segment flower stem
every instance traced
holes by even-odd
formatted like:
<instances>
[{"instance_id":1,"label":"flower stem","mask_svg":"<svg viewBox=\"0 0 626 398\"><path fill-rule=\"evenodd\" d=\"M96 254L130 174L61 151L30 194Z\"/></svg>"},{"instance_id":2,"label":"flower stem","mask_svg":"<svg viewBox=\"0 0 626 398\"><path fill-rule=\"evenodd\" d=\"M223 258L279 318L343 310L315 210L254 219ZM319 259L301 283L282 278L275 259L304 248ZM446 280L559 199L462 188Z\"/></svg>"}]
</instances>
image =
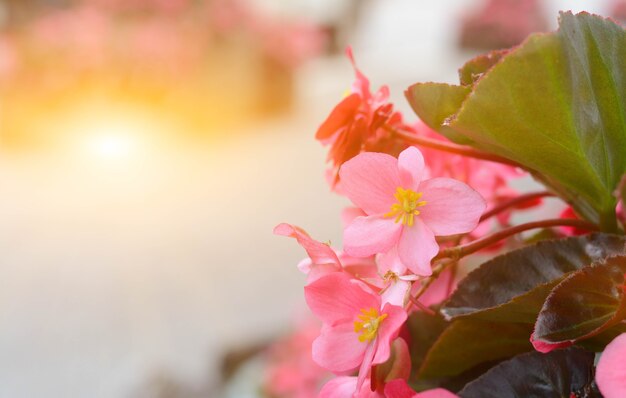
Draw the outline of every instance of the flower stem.
<instances>
[{"instance_id":1,"label":"flower stem","mask_svg":"<svg viewBox=\"0 0 626 398\"><path fill-rule=\"evenodd\" d=\"M453 258L458 259L485 248L513 235L529 230L539 228L544 228L558 226L571 226L591 231L595 231L599 230L598 226L587 221L574 219L550 219L538 221L530 222L507 228L485 237L476 240L464 245L457 246L442 250L434 259L447 258Z\"/></svg>"},{"instance_id":2,"label":"flower stem","mask_svg":"<svg viewBox=\"0 0 626 398\"><path fill-rule=\"evenodd\" d=\"M431 276L427 279L416 293L415 295L410 297L411 302L415 303L427 290L430 286L447 267L455 264L459 261L448 258L446 258L439 261L436 266L433 267L433 272Z\"/></svg>"},{"instance_id":3,"label":"flower stem","mask_svg":"<svg viewBox=\"0 0 626 398\"><path fill-rule=\"evenodd\" d=\"M511 166L525 169L525 167L518 163L502 157L477 150L469 147L463 146L440 140L423 137L396 129L386 124L382 127L390 133L410 144L422 146L442 151L479 159L506 164Z\"/></svg>"},{"instance_id":4,"label":"flower stem","mask_svg":"<svg viewBox=\"0 0 626 398\"><path fill-rule=\"evenodd\" d=\"M450 271L451 275L446 287L446 297L450 296L454 288L455 284L455 280L458 272L459 264L458 262L454 262Z\"/></svg>"},{"instance_id":5,"label":"flower stem","mask_svg":"<svg viewBox=\"0 0 626 398\"><path fill-rule=\"evenodd\" d=\"M480 219L480 223L508 209L516 206L522 203L544 197L551 196L555 196L551 192L545 191L541 191L537 192L533 192L521 195L499 204L495 206L491 209L483 214Z\"/></svg>"},{"instance_id":6,"label":"flower stem","mask_svg":"<svg viewBox=\"0 0 626 398\"><path fill-rule=\"evenodd\" d=\"M450 266L457 264L459 259L498 242L503 239L524 231L537 228L544 228L558 226L570 226L595 231L599 230L598 226L587 221L572 219L550 219L539 221L531 222L511 227L464 245L455 246L441 251L435 258L435 262L432 275L425 281L416 294L410 297L410 302L415 303L423 295L430 286L444 270Z\"/></svg>"},{"instance_id":7,"label":"flower stem","mask_svg":"<svg viewBox=\"0 0 626 398\"><path fill-rule=\"evenodd\" d=\"M410 303L414 305L430 315L435 315L435 312L431 309L426 306L417 300L417 298L415 298L409 295L409 299Z\"/></svg>"}]
</instances>

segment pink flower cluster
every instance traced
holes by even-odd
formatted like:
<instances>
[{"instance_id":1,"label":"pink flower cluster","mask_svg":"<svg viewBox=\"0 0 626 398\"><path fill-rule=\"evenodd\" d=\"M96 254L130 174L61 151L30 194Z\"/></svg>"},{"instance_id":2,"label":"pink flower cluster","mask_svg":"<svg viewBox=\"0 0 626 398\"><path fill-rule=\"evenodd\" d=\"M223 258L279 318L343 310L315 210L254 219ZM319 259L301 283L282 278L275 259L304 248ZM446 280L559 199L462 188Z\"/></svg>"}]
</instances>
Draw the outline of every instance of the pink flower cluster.
<instances>
[{"instance_id":1,"label":"pink flower cluster","mask_svg":"<svg viewBox=\"0 0 626 398\"><path fill-rule=\"evenodd\" d=\"M355 205L344 212L343 251L336 251L327 244L312 239L304 230L286 223L275 227L276 234L292 237L306 250L308 257L299 264L300 270L307 274L306 301L311 310L322 322L322 329L312 345L312 358L320 366L337 375L321 389L320 397L452 397L456 395L440 389L416 393L407 385L411 365L407 349L405 323L411 312L420 311L447 298L454 286L454 273L452 269L433 271L433 264L441 249L468 238L473 239L487 233L491 226L480 219L488 206L494 208L519 194L507 185L511 179L520 176L521 172L513 167L470 158L425 147L419 149L410 142L399 139L397 132L440 142L449 143L422 123L408 126L389 101L389 90L385 86L372 94L369 81L355 65L352 53L349 48L347 52L354 68L356 79L351 91L335 108L317 131L316 138L330 147L328 158L331 163L330 182L335 191L347 197ZM490 220L506 226L513 210L538 205L539 199L519 204L500 212ZM404 368L404 373L386 370Z\"/></svg>"},{"instance_id":2,"label":"pink flower cluster","mask_svg":"<svg viewBox=\"0 0 626 398\"><path fill-rule=\"evenodd\" d=\"M474 190L464 183L445 177L430 178L421 153L416 147L408 147L396 158L386 153L363 152L343 164L340 171L343 192L358 207L360 215L350 221L344 231L344 252L337 253L328 245L314 240L301 229L287 224L281 224L275 228L275 233L295 238L307 251L309 259L300 263L300 269L308 275L308 284L305 288L305 298L310 309L323 323L319 337L313 342L312 357L316 363L341 377L332 380L322 389L321 397L370 397L399 396L388 392L403 388L391 383L392 379L371 370L389 361L397 361L403 355L391 355L393 343L402 339L401 334L412 304L408 299L413 284L422 277L431 275L431 260L437 255L439 247L435 237L469 233L475 228L486 206L484 199ZM356 372L356 377L344 376Z\"/></svg>"},{"instance_id":3,"label":"pink flower cluster","mask_svg":"<svg viewBox=\"0 0 626 398\"><path fill-rule=\"evenodd\" d=\"M19 26L11 29L11 35L0 35L0 80L8 71L25 80L37 75L39 79L49 79L59 85L81 73L97 73L107 76L134 76L139 70L142 75L155 76L160 81L165 77L179 80L181 76L204 74L215 56L220 55L224 42L252 49L288 71L323 52L326 36L318 26L301 19L287 21L257 9L247 1L219 0L200 2L188 0L81 0L64 7L38 9L35 5L31 14L24 16ZM40 67L53 62L54 68Z\"/></svg>"},{"instance_id":4,"label":"pink flower cluster","mask_svg":"<svg viewBox=\"0 0 626 398\"><path fill-rule=\"evenodd\" d=\"M302 228L282 223L273 230L276 234L295 238L309 256L297 266L307 275L305 298L311 311L323 324L312 345L311 356L317 365L337 375L318 392L320 397L448 398L457 396L449 391L438 389L416 393L407 385L412 364L408 353L409 334L405 322L414 311L431 311L429 306L440 303L448 297L455 285L455 250L460 250L463 242L475 243L495 227L508 227L514 211L537 206L548 193L542 192L521 195L507 184L524 173L513 166L461 155L455 146L421 122L410 127L388 101L390 93L385 86L372 93L367 79L355 65L351 50L347 50L357 78L351 92L333 110L317 131L316 138L330 147L328 160L332 163L329 182L334 191L348 198L354 206L344 210L343 251L336 251L330 245L313 239ZM624 382L624 371L610 376L609 365L598 366L598 383L610 398L611 387ZM614 344L622 354L612 354L608 348L604 363L613 363L623 357L623 344L618 339ZM494 246L487 236L476 250Z\"/></svg>"},{"instance_id":5,"label":"pink flower cluster","mask_svg":"<svg viewBox=\"0 0 626 398\"><path fill-rule=\"evenodd\" d=\"M316 138L324 145L329 145L328 160L332 165L328 172L328 178L332 188L339 193L344 194L340 167L361 152L381 152L395 157L411 145L395 136L394 132L398 131L418 137L449 143L447 139L434 131L420 120L411 125L406 123L401 113L394 110L393 104L388 101L390 93L387 86L382 86L375 93L371 92L369 79L356 67L351 48L345 51L353 66L356 78L349 93L333 110L317 131ZM458 180L470 186L483 196L489 206L493 207L520 194L508 184L513 180L524 175L523 171L511 166L444 152L426 147L419 148L429 161L425 176L447 177ZM513 211L509 210L500 213L489 222L483 223L472 234L477 237L488 232L495 226L507 226ZM517 206L513 210L522 210L535 207L541 203L541 198L521 203Z\"/></svg>"}]
</instances>

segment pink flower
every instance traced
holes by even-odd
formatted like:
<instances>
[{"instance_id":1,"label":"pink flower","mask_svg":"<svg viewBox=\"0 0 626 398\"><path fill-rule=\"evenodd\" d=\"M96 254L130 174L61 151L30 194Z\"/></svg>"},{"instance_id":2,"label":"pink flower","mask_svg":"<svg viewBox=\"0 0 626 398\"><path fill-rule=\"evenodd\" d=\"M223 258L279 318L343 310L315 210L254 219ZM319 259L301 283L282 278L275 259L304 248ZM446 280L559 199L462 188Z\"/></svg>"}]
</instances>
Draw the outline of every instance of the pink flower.
<instances>
[{"instance_id":1,"label":"pink flower","mask_svg":"<svg viewBox=\"0 0 626 398\"><path fill-rule=\"evenodd\" d=\"M407 315L403 308L388 303L383 306L380 296L368 289L364 284L352 279L344 273L333 273L322 277L305 287L305 298L310 309L323 323L321 334L313 344L312 357L319 365L335 373L341 373L359 369L359 376L357 386L360 389L372 365L381 364L389 359L391 351L391 343L398 335L401 327L407 319Z\"/></svg>"},{"instance_id":2,"label":"pink flower","mask_svg":"<svg viewBox=\"0 0 626 398\"><path fill-rule=\"evenodd\" d=\"M357 257L366 257L380 252L395 257L387 260L399 267L404 266L417 275L427 276L432 274L430 262L440 249L434 237L467 233L475 228L486 206L484 199L475 191L464 183L448 178L433 178L424 180L424 160L420 151L412 146L400 153L398 159L384 153L362 153L344 164L340 171L343 189L351 201L368 215L356 218L344 231L344 248L347 254Z\"/></svg>"},{"instance_id":3,"label":"pink flower","mask_svg":"<svg viewBox=\"0 0 626 398\"><path fill-rule=\"evenodd\" d=\"M398 338L393 342L392 349L392 354L387 362L377 366L376 374L372 373L373 378L366 378L361 387L357 389L358 377L338 377L328 382L322 389L319 396L321 398L358 398L391 397L384 393L386 383L398 379L405 380L409 378L411 367L411 361L409 349L407 344L402 338Z\"/></svg>"},{"instance_id":4,"label":"pink flower","mask_svg":"<svg viewBox=\"0 0 626 398\"><path fill-rule=\"evenodd\" d=\"M341 252L336 252L327 244L314 240L301 228L283 222L274 228L274 234L295 238L302 247L306 250L309 257L303 260L298 264L298 268L307 275L307 282L310 283L329 273L338 272L344 272L355 278L363 281L380 291L382 302L400 306L404 305L414 277L393 275L385 272L379 273L374 257L356 258ZM385 277L381 277L384 273Z\"/></svg>"},{"instance_id":5,"label":"pink flower","mask_svg":"<svg viewBox=\"0 0 626 398\"><path fill-rule=\"evenodd\" d=\"M479 11L465 16L460 27L460 45L465 48L481 48L492 49L512 47L520 43L529 35L534 32L546 31L547 25L543 15L542 2L535 0L488 0L479 8L470 9Z\"/></svg>"},{"instance_id":6,"label":"pink flower","mask_svg":"<svg viewBox=\"0 0 626 398\"><path fill-rule=\"evenodd\" d=\"M289 22L277 20L264 19L259 19L260 24L256 25L253 33L257 36L260 43L259 47L263 49L266 54L280 65L289 69L293 69L321 53L324 47L326 41L326 37L323 31L318 27L304 21L297 21Z\"/></svg>"},{"instance_id":7,"label":"pink flower","mask_svg":"<svg viewBox=\"0 0 626 398\"><path fill-rule=\"evenodd\" d=\"M274 234L295 238L300 245L305 249L309 257L298 264L300 270L308 275L308 281L311 282L328 273L342 271L340 260L334 250L327 244L314 240L302 228L285 223L281 223L274 228Z\"/></svg>"},{"instance_id":8,"label":"pink flower","mask_svg":"<svg viewBox=\"0 0 626 398\"><path fill-rule=\"evenodd\" d=\"M29 27L30 38L45 52L55 56L55 59L70 63L74 67L80 70L100 67L105 64L109 55L108 41L112 34L112 23L111 16L101 12L95 7L85 4L44 14L32 22Z\"/></svg>"},{"instance_id":9,"label":"pink flower","mask_svg":"<svg viewBox=\"0 0 626 398\"><path fill-rule=\"evenodd\" d=\"M336 253L328 244L320 242L311 238L302 228L285 223L281 223L274 228L274 234L295 238L308 254L309 258L303 260L298 264L298 268L307 275L307 282L312 282L327 274L335 272L346 272L355 277L362 279L367 279L376 284L383 284L377 273L376 265L373 258L354 258L341 253Z\"/></svg>"},{"instance_id":10,"label":"pink flower","mask_svg":"<svg viewBox=\"0 0 626 398\"><path fill-rule=\"evenodd\" d=\"M357 381L355 377L338 377L328 382L321 390L318 398L458 398L458 396L444 389L438 388L417 393L410 388L405 380L401 379L393 380L385 385L384 392L376 391L371 391L370 384L370 380L366 379L362 387L355 392Z\"/></svg>"},{"instance_id":11,"label":"pink flower","mask_svg":"<svg viewBox=\"0 0 626 398\"><path fill-rule=\"evenodd\" d=\"M583 229L567 226L562 226L558 228L564 235L571 236L577 236L584 235L588 233L588 231ZM574 210L570 205L560 213L559 217L569 219L579 219Z\"/></svg>"},{"instance_id":12,"label":"pink flower","mask_svg":"<svg viewBox=\"0 0 626 398\"><path fill-rule=\"evenodd\" d=\"M354 68L356 79L352 87L351 94L344 98L333 110L317 131L316 138L325 145L331 146L327 159L333 163L330 182L333 187L339 182L338 169L345 162L364 151L379 151L395 155L405 148L406 144L392 137L390 133L382 128L386 124L399 128L410 129L403 122L402 114L393 110L393 104L389 103L389 90L387 86L383 86L375 93L371 93L369 80L356 66L350 47L345 51Z\"/></svg>"},{"instance_id":13,"label":"pink flower","mask_svg":"<svg viewBox=\"0 0 626 398\"><path fill-rule=\"evenodd\" d=\"M433 389L417 393L410 388L405 380L401 379L397 379L388 383L385 387L385 397L390 398L458 398L458 396L442 388Z\"/></svg>"},{"instance_id":14,"label":"pink flower","mask_svg":"<svg viewBox=\"0 0 626 398\"><path fill-rule=\"evenodd\" d=\"M341 376L343 377L337 377L326 383L319 393L318 398L386 398L385 394L377 391L372 391L369 378L364 380L363 384L360 388L356 387L358 382L357 377Z\"/></svg>"},{"instance_id":15,"label":"pink flower","mask_svg":"<svg viewBox=\"0 0 626 398\"><path fill-rule=\"evenodd\" d=\"M611 343L607 345L598 363L596 370L596 382L601 392L605 398L621 398L626 396L626 333L622 333L621 335L614 339Z\"/></svg>"},{"instance_id":16,"label":"pink flower","mask_svg":"<svg viewBox=\"0 0 626 398\"><path fill-rule=\"evenodd\" d=\"M311 358L311 344L319 333L321 325L315 319L307 319L300 322L294 332L282 338L272 345L266 353L267 357L267 365L265 372L264 388L272 396L287 396L295 398L314 398L323 382L330 376L329 372L318 366Z\"/></svg>"}]
</instances>

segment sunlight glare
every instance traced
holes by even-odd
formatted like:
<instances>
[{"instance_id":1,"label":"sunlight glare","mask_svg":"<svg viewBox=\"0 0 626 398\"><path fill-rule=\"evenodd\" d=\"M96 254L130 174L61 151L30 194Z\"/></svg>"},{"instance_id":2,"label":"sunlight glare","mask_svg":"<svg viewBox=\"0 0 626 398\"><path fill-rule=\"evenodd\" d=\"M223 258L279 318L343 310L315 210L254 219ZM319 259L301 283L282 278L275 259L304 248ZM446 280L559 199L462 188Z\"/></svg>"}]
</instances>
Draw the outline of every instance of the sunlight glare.
<instances>
[{"instance_id":1,"label":"sunlight glare","mask_svg":"<svg viewBox=\"0 0 626 398\"><path fill-rule=\"evenodd\" d=\"M121 131L118 129L111 129L110 131L96 132L90 139L90 149L95 155L103 159L118 159L130 157L135 149L135 145L136 143L133 138L133 131Z\"/></svg>"},{"instance_id":2,"label":"sunlight glare","mask_svg":"<svg viewBox=\"0 0 626 398\"><path fill-rule=\"evenodd\" d=\"M65 127L71 141L79 145L78 149L83 157L92 162L111 165L119 164L120 168L143 162L143 158L147 155L147 151L151 150L163 132L163 122L154 115L148 112L143 112L133 109L124 109L102 106L85 112L81 112L78 118L68 117Z\"/></svg>"}]
</instances>

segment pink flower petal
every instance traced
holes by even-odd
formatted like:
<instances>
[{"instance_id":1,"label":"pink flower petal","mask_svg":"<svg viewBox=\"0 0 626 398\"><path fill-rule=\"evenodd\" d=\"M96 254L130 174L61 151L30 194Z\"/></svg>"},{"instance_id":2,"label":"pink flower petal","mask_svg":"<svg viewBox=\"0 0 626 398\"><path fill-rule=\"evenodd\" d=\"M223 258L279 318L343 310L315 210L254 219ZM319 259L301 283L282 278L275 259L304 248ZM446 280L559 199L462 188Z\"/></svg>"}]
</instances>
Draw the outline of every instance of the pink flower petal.
<instances>
[{"instance_id":1,"label":"pink flower petal","mask_svg":"<svg viewBox=\"0 0 626 398\"><path fill-rule=\"evenodd\" d=\"M374 357L376 353L376 347L377 339L369 343L368 344L359 369L357 377L357 391L361 391L363 387L366 378L368 378Z\"/></svg>"},{"instance_id":2,"label":"pink flower petal","mask_svg":"<svg viewBox=\"0 0 626 398\"><path fill-rule=\"evenodd\" d=\"M318 396L318 398L385 398L386 396L375 391L371 391L370 379L365 380L361 389L357 392L357 377L342 376L331 380L323 387Z\"/></svg>"},{"instance_id":3,"label":"pink flower petal","mask_svg":"<svg viewBox=\"0 0 626 398\"><path fill-rule=\"evenodd\" d=\"M454 279L455 276L450 267L440 274L437 278L421 296L418 301L422 304L427 307L440 303L447 299L456 286ZM415 294L421 288L421 284L414 284L414 291L411 293Z\"/></svg>"},{"instance_id":4,"label":"pink flower petal","mask_svg":"<svg viewBox=\"0 0 626 398\"><path fill-rule=\"evenodd\" d=\"M410 388L406 381L402 379L398 379L388 382L385 386L384 392L386 397L401 398L413 398L416 392Z\"/></svg>"},{"instance_id":5,"label":"pink flower petal","mask_svg":"<svg viewBox=\"0 0 626 398\"><path fill-rule=\"evenodd\" d=\"M343 164L339 172L343 190L347 197L357 206L364 210L366 214L371 215L383 214L389 212L392 205L396 200L393 196L400 185L400 180L397 163L397 159L387 154L370 152L366 152L358 155Z\"/></svg>"},{"instance_id":6,"label":"pink flower petal","mask_svg":"<svg viewBox=\"0 0 626 398\"><path fill-rule=\"evenodd\" d=\"M409 147L400 153L398 159L398 167L401 183L403 188L407 188L416 191L423 177L424 169L424 159L421 152L415 147Z\"/></svg>"},{"instance_id":7,"label":"pink flower petal","mask_svg":"<svg viewBox=\"0 0 626 398\"><path fill-rule=\"evenodd\" d=\"M335 326L331 326L323 325L321 335L313 342L312 349L312 356L314 361L320 366L333 372L344 372L353 370L359 367L363 360L365 352L369 344L358 340L358 335L354 330L354 325L351 321Z\"/></svg>"},{"instance_id":8,"label":"pink flower petal","mask_svg":"<svg viewBox=\"0 0 626 398\"><path fill-rule=\"evenodd\" d=\"M391 357L383 366L378 367L370 383L376 387L380 387L385 383L397 379L408 380L411 374L411 357L408 345L404 339L398 336L393 342L391 348Z\"/></svg>"},{"instance_id":9,"label":"pink flower petal","mask_svg":"<svg viewBox=\"0 0 626 398\"><path fill-rule=\"evenodd\" d=\"M303 247L311 259L313 265L317 265L330 264L335 266L339 271L341 267L339 260L334 250L327 244L314 240L301 228L285 223L281 223L274 228L274 234L295 238L299 244Z\"/></svg>"},{"instance_id":10,"label":"pink flower petal","mask_svg":"<svg viewBox=\"0 0 626 398\"><path fill-rule=\"evenodd\" d=\"M622 333L621 335L614 339L611 343L607 345L599 360L596 370L596 382L601 392L605 398L622 398L626 396L626 333Z\"/></svg>"},{"instance_id":11,"label":"pink flower petal","mask_svg":"<svg viewBox=\"0 0 626 398\"><path fill-rule=\"evenodd\" d=\"M480 194L465 184L449 178L433 178L420 183L419 191L423 193L422 200L427 201L426 205L420 208L421 213L419 216L428 227L437 236L444 236L470 232L477 226L478 222L486 207L486 203Z\"/></svg>"},{"instance_id":12,"label":"pink flower petal","mask_svg":"<svg viewBox=\"0 0 626 398\"><path fill-rule=\"evenodd\" d=\"M352 257L344 253L340 253L339 258L346 272L359 279L382 281L378 273L377 267L373 257L360 258ZM380 283L374 283L378 285Z\"/></svg>"},{"instance_id":13,"label":"pink flower petal","mask_svg":"<svg viewBox=\"0 0 626 398\"><path fill-rule=\"evenodd\" d=\"M413 226L403 228L398 247L398 252L400 259L406 266L410 270L417 275L424 276L429 276L433 273L430 264L431 260L437 255L439 248L433 233L418 216Z\"/></svg>"},{"instance_id":14,"label":"pink flower petal","mask_svg":"<svg viewBox=\"0 0 626 398\"><path fill-rule=\"evenodd\" d=\"M311 259L307 257L299 262L296 267L303 273L308 274L311 270L313 264Z\"/></svg>"},{"instance_id":15,"label":"pink flower petal","mask_svg":"<svg viewBox=\"0 0 626 398\"><path fill-rule=\"evenodd\" d=\"M344 231L344 250L348 255L356 257L367 257L379 253L383 253L391 249L398 240L402 230L402 224L395 223L393 219L387 219L380 216L369 216L367 217L357 217Z\"/></svg>"},{"instance_id":16,"label":"pink flower petal","mask_svg":"<svg viewBox=\"0 0 626 398\"><path fill-rule=\"evenodd\" d=\"M376 341L376 350L372 365L381 364L389 359L392 341L397 338L401 328L404 324L407 318L407 312L401 307L389 304L385 304L381 313L385 313L389 315L387 317L380 325Z\"/></svg>"},{"instance_id":17,"label":"pink flower petal","mask_svg":"<svg viewBox=\"0 0 626 398\"><path fill-rule=\"evenodd\" d=\"M306 279L308 284L309 284L321 278L322 277L332 273L341 272L333 265L329 265L323 264L325 265L317 265L311 268L307 275Z\"/></svg>"},{"instance_id":18,"label":"pink flower petal","mask_svg":"<svg viewBox=\"0 0 626 398\"><path fill-rule=\"evenodd\" d=\"M307 304L313 313L318 317L326 324L331 325L335 325L341 322L352 322L356 317L360 313L361 309L380 308L380 298L376 295L366 291L358 284L344 273L333 273L322 277L315 281L305 287L305 297ZM356 335L353 330L354 337Z\"/></svg>"},{"instance_id":19,"label":"pink flower petal","mask_svg":"<svg viewBox=\"0 0 626 398\"><path fill-rule=\"evenodd\" d=\"M343 227L344 228L345 228L353 221L358 217L363 216L368 216L360 208L351 206L343 209L340 215L341 220Z\"/></svg>"},{"instance_id":20,"label":"pink flower petal","mask_svg":"<svg viewBox=\"0 0 626 398\"><path fill-rule=\"evenodd\" d=\"M319 128L315 137L318 140L327 140L335 134L342 128L346 127L353 119L361 103L361 95L354 93L345 98L333 109L328 117Z\"/></svg>"},{"instance_id":21,"label":"pink flower petal","mask_svg":"<svg viewBox=\"0 0 626 398\"><path fill-rule=\"evenodd\" d=\"M398 245L394 246L385 253L378 256L378 265L381 275L385 275L388 271L392 271L398 275L403 275L406 273L407 269L404 263L398 258L397 246Z\"/></svg>"},{"instance_id":22,"label":"pink flower petal","mask_svg":"<svg viewBox=\"0 0 626 398\"><path fill-rule=\"evenodd\" d=\"M433 389L417 393L410 388L405 380L397 379L386 384L385 389L385 396L389 398L460 398L455 394L454 394L447 390L441 388Z\"/></svg>"},{"instance_id":23,"label":"pink flower petal","mask_svg":"<svg viewBox=\"0 0 626 398\"><path fill-rule=\"evenodd\" d=\"M411 289L411 282L409 281L398 279L396 279L391 281L387 287L381 295L381 303L388 303L397 306L404 306L410 289Z\"/></svg>"},{"instance_id":24,"label":"pink flower petal","mask_svg":"<svg viewBox=\"0 0 626 398\"><path fill-rule=\"evenodd\" d=\"M377 105L385 103L389 98L390 94L390 90L388 86L384 85L379 88L379 89L372 97L372 105ZM392 107L392 104L386 104L391 107Z\"/></svg>"},{"instance_id":25,"label":"pink flower petal","mask_svg":"<svg viewBox=\"0 0 626 398\"><path fill-rule=\"evenodd\" d=\"M325 384L319 393L318 398L352 398L356 390L357 378L348 376L344 376L340 377L336 377Z\"/></svg>"},{"instance_id":26,"label":"pink flower petal","mask_svg":"<svg viewBox=\"0 0 626 398\"><path fill-rule=\"evenodd\" d=\"M371 97L370 88L370 84L368 78L357 68L352 49L349 45L346 49L346 54L350 61L353 67L356 77L356 81L353 83L352 90L357 93L361 95L364 100L369 100Z\"/></svg>"}]
</instances>

